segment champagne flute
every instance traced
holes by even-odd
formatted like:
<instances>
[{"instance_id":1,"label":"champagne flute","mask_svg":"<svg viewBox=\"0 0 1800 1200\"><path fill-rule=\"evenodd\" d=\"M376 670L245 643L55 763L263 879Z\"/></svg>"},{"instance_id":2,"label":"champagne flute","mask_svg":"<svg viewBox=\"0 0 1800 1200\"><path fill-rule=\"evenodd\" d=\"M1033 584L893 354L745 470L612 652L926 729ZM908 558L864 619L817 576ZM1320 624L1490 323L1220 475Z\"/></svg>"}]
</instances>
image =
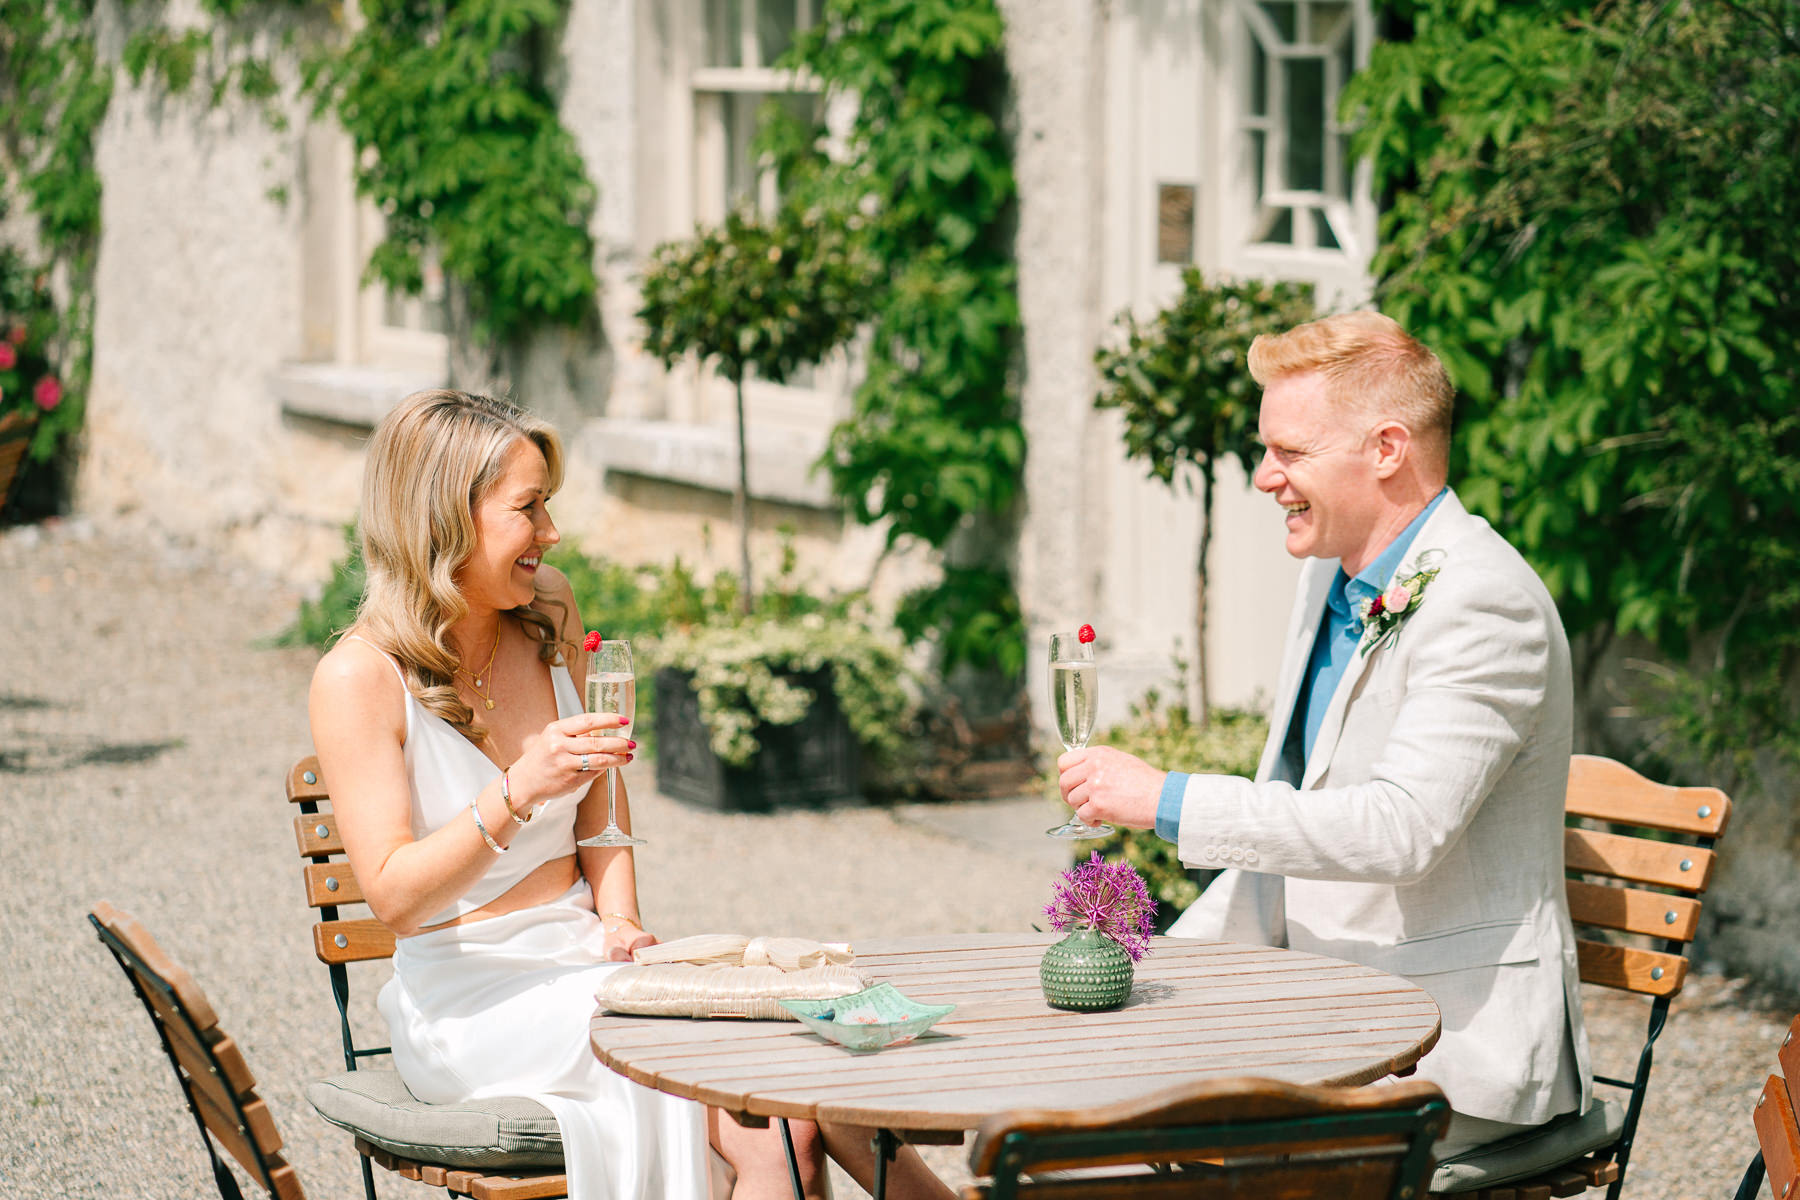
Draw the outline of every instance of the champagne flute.
<instances>
[{"instance_id":1,"label":"champagne flute","mask_svg":"<svg viewBox=\"0 0 1800 1200\"><path fill-rule=\"evenodd\" d=\"M629 643L622 640L603 640L597 649L589 653L586 674L586 709L594 713L615 713L625 718L628 725L635 715L635 676ZM645 841L623 831L616 822L616 778L619 767L608 769L606 780L607 806L607 825L599 835L576 842L581 846L617 847L643 845Z\"/></svg>"},{"instance_id":2,"label":"champagne flute","mask_svg":"<svg viewBox=\"0 0 1800 1200\"><path fill-rule=\"evenodd\" d=\"M1097 708L1098 673L1091 642L1082 642L1076 633L1055 633L1050 638L1050 681L1054 714L1060 738L1067 751L1085 747L1093 730ZM1069 818L1064 824L1046 831L1048 836L1073 840L1105 837L1115 831L1110 825L1088 826L1071 811Z\"/></svg>"}]
</instances>

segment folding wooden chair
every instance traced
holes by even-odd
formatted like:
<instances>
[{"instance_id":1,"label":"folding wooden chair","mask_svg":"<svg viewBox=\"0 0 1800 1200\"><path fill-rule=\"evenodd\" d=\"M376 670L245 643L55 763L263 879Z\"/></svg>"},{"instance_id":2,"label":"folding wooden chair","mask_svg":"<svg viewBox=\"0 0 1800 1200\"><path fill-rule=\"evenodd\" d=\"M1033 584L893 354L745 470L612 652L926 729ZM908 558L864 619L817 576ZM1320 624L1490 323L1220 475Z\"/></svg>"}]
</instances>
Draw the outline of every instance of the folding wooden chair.
<instances>
[{"instance_id":1,"label":"folding wooden chair","mask_svg":"<svg viewBox=\"0 0 1800 1200\"><path fill-rule=\"evenodd\" d=\"M350 1013L350 965L391 958L396 938L375 917L342 918L339 909L365 902L343 850L317 760L309 755L290 769L286 796L302 813L294 821L307 904L320 912L312 936L315 953L326 966L339 1017L346 1072L309 1085L306 1095L325 1119L355 1134L367 1200L377 1200L372 1165L477 1200L547 1200L567 1195L567 1182L561 1171L561 1145L554 1118L543 1106L525 1098L506 1098L455 1105L430 1105L413 1098L393 1071L364 1066L366 1059L391 1053L388 1046L358 1047Z\"/></svg>"},{"instance_id":2,"label":"folding wooden chair","mask_svg":"<svg viewBox=\"0 0 1800 1200\"><path fill-rule=\"evenodd\" d=\"M1800 1121L1795 1113L1800 1106L1800 1016L1795 1016L1778 1052L1778 1062L1781 1073L1769 1076L1752 1112L1760 1149L1746 1171L1736 1195L1736 1200L1756 1200L1766 1175L1770 1194L1777 1200L1793 1200L1800 1192Z\"/></svg>"},{"instance_id":3,"label":"folding wooden chair","mask_svg":"<svg viewBox=\"0 0 1800 1200\"><path fill-rule=\"evenodd\" d=\"M1110 1200L1114 1197L1205 1197L1230 1198L1319 1196L1343 1200L1412 1200L1422 1194L1431 1169L1430 1145L1444 1131L1451 1113L1438 1087L1418 1080L1356 1089L1312 1088L1255 1077L1187 1083L1142 1099L1086 1111L1025 1110L997 1115L982 1124L969 1155L972 1172L987 1179L964 1190L964 1200Z\"/></svg>"},{"instance_id":4,"label":"folding wooden chair","mask_svg":"<svg viewBox=\"0 0 1800 1200\"><path fill-rule=\"evenodd\" d=\"M189 973L165 953L155 940L135 919L103 901L87 917L124 972L149 1013L208 1152L216 1184L224 1200L243 1200L237 1180L219 1152L222 1148L243 1167L253 1182L276 1200L304 1200L304 1192L294 1170L279 1152L283 1143L267 1105L257 1094L256 1082L235 1042L220 1029L216 1012Z\"/></svg>"},{"instance_id":5,"label":"folding wooden chair","mask_svg":"<svg viewBox=\"0 0 1800 1200\"><path fill-rule=\"evenodd\" d=\"M1618 1090L1620 1099L1598 1096L1589 1115L1554 1122L1538 1131L1440 1163L1432 1191L1483 1200L1548 1200L1607 1185L1609 1200L1619 1196L1649 1084L1655 1044L1688 971L1687 949L1697 930L1703 892L1711 882L1716 856L1713 847L1728 825L1731 801L1715 787L1673 787L1652 782L1623 764L1600 756L1574 755L1564 811L1576 821L1564 832L1568 906L1577 929L1580 978L1585 983L1636 993L1650 998L1646 1032L1632 1079L1595 1075L1596 1082Z\"/></svg>"}]
</instances>

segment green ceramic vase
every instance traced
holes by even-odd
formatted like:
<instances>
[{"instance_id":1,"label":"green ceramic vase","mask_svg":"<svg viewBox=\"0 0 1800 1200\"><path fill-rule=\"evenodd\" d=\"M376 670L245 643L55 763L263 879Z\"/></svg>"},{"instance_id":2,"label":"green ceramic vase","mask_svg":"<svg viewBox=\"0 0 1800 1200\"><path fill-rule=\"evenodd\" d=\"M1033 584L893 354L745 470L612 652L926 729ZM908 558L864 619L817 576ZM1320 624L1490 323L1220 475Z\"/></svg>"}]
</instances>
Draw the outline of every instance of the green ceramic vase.
<instances>
[{"instance_id":1,"label":"green ceramic vase","mask_svg":"<svg viewBox=\"0 0 1800 1200\"><path fill-rule=\"evenodd\" d=\"M1053 1007L1079 1011L1101 1011L1120 1007L1128 997L1133 986L1134 968L1131 958L1117 942L1090 926L1080 926L1046 950L1040 963L1040 982L1047 1003Z\"/></svg>"}]
</instances>

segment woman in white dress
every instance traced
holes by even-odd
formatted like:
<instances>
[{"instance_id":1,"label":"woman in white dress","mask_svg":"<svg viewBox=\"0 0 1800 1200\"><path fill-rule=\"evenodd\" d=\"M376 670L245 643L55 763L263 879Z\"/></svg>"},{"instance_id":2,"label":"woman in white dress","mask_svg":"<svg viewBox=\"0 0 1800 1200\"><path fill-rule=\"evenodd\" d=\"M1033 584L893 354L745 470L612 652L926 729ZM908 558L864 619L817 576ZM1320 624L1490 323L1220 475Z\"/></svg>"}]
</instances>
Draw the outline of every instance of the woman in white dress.
<instances>
[{"instance_id":1,"label":"woman in white dress","mask_svg":"<svg viewBox=\"0 0 1800 1200\"><path fill-rule=\"evenodd\" d=\"M571 1200L701 1200L708 1195L708 1145L735 1170L735 1200L791 1195L778 1127L747 1130L719 1112L630 1083L601 1065L586 1042L598 976L656 939L640 925L631 849L576 848L575 840L600 832L605 819L603 772L630 761L635 744L619 716L586 714L573 680L582 676L581 622L569 583L540 559L560 539L545 506L563 478L561 444L553 429L512 404L448 390L409 395L375 429L365 468L361 529L367 583L356 624L320 662L309 694L312 733L348 856L374 914L397 935L393 976L377 998L392 1035L396 1068L414 1094L431 1103L525 1094L547 1105L561 1126ZM827 1148L865 1185L873 1168L866 1131L790 1124L807 1195L820 1194ZM909 1150L891 1172L895 1195L950 1195ZM630 829L629 799L618 782L618 820Z\"/></svg>"}]
</instances>

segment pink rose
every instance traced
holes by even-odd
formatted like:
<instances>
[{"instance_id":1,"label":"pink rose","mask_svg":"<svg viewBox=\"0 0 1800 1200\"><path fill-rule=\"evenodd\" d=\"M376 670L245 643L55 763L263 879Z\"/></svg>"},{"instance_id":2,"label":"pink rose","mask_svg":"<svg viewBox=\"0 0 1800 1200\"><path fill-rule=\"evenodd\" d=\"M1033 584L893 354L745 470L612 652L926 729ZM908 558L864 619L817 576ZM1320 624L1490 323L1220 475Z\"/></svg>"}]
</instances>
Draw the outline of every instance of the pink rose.
<instances>
[{"instance_id":1,"label":"pink rose","mask_svg":"<svg viewBox=\"0 0 1800 1200\"><path fill-rule=\"evenodd\" d=\"M63 395L62 384L53 376L46 376L39 380L34 389L34 398L39 407L46 411L53 410L59 405Z\"/></svg>"},{"instance_id":2,"label":"pink rose","mask_svg":"<svg viewBox=\"0 0 1800 1200\"><path fill-rule=\"evenodd\" d=\"M0 370L10 370L17 365L17 351L11 343L0 341Z\"/></svg>"},{"instance_id":3,"label":"pink rose","mask_svg":"<svg viewBox=\"0 0 1800 1200\"><path fill-rule=\"evenodd\" d=\"M1405 611L1413 599L1413 595L1405 584L1396 583L1389 588L1382 598L1384 610L1397 615Z\"/></svg>"}]
</instances>

